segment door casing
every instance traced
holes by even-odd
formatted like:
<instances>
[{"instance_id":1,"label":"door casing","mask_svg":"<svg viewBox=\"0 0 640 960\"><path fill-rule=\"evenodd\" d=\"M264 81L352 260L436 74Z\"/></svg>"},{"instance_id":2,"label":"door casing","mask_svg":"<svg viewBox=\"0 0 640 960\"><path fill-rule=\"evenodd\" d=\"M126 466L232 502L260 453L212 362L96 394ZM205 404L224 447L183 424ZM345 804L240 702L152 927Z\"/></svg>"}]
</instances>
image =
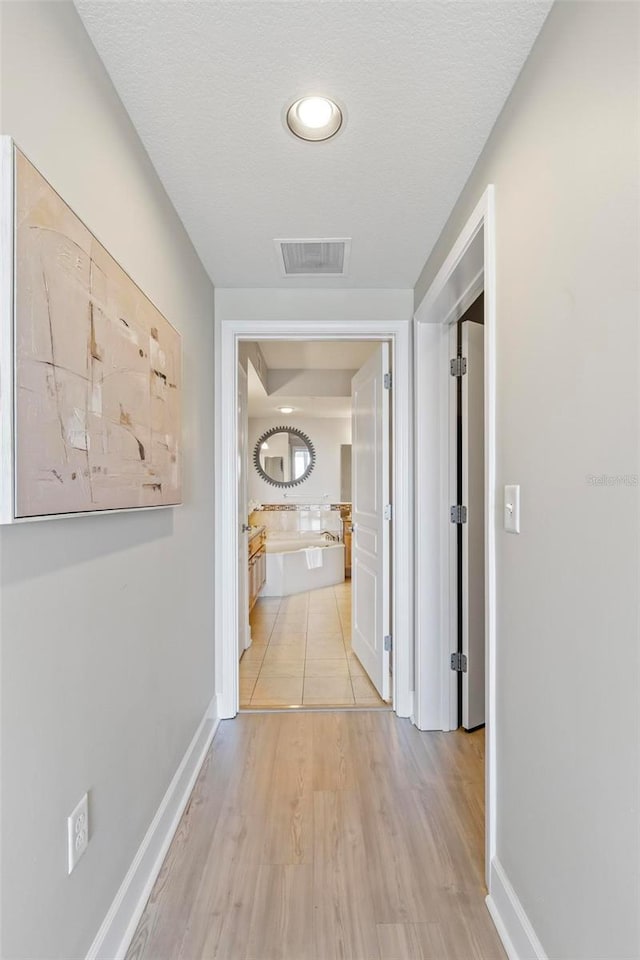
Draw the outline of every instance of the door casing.
<instances>
[{"instance_id":1,"label":"door casing","mask_svg":"<svg viewBox=\"0 0 640 960\"><path fill-rule=\"evenodd\" d=\"M337 321L287 320L223 320L216 327L215 397L216 401L215 488L215 668L217 711L220 719L235 717L239 707L237 644L238 626L238 589L237 560L239 524L237 496L237 427L236 404L238 345L241 340L387 340L391 342L393 388L391 457L393 482L393 519L391 542L392 635L394 639L393 708L399 717L413 717L414 689L414 601L413 450L411 334L411 322L400 320L341 320Z\"/></svg>"},{"instance_id":2,"label":"door casing","mask_svg":"<svg viewBox=\"0 0 640 960\"><path fill-rule=\"evenodd\" d=\"M239 503L248 504L248 472L250 459L248 455L247 408L248 401L247 388L247 374L239 362L236 367L238 380L237 407L238 420L242 419L243 429L238 425L238 437L237 458L239 475L238 480L239 489L238 493ZM239 532L238 547L238 659L250 643L250 628L248 612L249 598L248 569L248 534ZM243 604L245 609L244 617L242 613Z\"/></svg>"},{"instance_id":3,"label":"door casing","mask_svg":"<svg viewBox=\"0 0 640 960\"><path fill-rule=\"evenodd\" d=\"M485 354L484 359L485 498L485 697L486 709L485 794L486 845L485 870L487 885L490 890L491 864L495 856L496 828L497 737L496 716L496 527L496 307L494 186L489 184L416 311L414 362L415 398L415 489L421 491L415 505L416 528L429 533L417 538L415 555L416 595L416 723L421 730L454 730L457 726L457 677L450 667L450 656L457 648L456 536L448 514L456 484L450 411L449 327L465 312L480 292L484 291Z\"/></svg>"}]
</instances>

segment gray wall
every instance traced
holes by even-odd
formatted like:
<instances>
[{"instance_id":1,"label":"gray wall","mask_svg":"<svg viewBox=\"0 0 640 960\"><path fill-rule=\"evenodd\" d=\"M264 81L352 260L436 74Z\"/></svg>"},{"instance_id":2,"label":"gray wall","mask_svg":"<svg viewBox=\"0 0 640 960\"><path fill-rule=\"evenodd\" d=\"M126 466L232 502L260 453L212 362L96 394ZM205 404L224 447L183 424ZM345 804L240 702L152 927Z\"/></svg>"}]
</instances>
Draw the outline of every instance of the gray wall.
<instances>
[{"instance_id":1,"label":"gray wall","mask_svg":"<svg viewBox=\"0 0 640 960\"><path fill-rule=\"evenodd\" d=\"M488 182L496 185L497 261L497 472L499 505L503 483L521 483L522 535L498 534L498 855L550 959L638 958L638 772L638 488L632 479L599 486L588 477L638 475L638 261L638 66L639 6L631 3L564 2L556 5L416 286L418 304Z\"/></svg>"},{"instance_id":2,"label":"gray wall","mask_svg":"<svg viewBox=\"0 0 640 960\"><path fill-rule=\"evenodd\" d=\"M2 4L2 133L9 133L183 336L185 397L184 408L185 506L173 510L48 521L0 530L2 716L2 803L3 957L70 959L85 954L213 694L213 289L71 4L12 2ZM66 817L85 790L89 790L93 835L87 852L70 878L66 874Z\"/></svg>"}]
</instances>

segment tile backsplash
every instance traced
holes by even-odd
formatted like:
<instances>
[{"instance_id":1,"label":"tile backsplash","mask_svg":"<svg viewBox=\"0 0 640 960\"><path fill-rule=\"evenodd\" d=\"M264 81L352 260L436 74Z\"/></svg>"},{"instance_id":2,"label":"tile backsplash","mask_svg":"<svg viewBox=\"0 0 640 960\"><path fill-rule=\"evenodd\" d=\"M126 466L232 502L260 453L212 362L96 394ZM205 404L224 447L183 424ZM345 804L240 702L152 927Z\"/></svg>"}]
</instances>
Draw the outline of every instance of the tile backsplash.
<instances>
[{"instance_id":1,"label":"tile backsplash","mask_svg":"<svg viewBox=\"0 0 640 960\"><path fill-rule=\"evenodd\" d=\"M278 533L309 532L319 532L325 530L341 534L343 516L350 514L350 504L306 505L302 504L292 505L281 505L269 504L254 511L250 514L249 521L252 525L266 527L268 532Z\"/></svg>"}]
</instances>

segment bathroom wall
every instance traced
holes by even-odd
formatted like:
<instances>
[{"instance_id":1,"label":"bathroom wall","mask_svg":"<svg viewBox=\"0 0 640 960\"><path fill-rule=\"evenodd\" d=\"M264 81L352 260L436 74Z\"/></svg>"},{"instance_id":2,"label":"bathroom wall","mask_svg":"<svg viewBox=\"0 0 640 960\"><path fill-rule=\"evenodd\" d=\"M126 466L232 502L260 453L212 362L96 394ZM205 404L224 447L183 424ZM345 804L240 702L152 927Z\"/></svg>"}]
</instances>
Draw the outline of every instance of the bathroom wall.
<instances>
[{"instance_id":1,"label":"bathroom wall","mask_svg":"<svg viewBox=\"0 0 640 960\"><path fill-rule=\"evenodd\" d=\"M259 345L253 341L241 341L238 345L238 360L243 369L247 372L250 363L261 382L265 390L268 390L268 370L267 365Z\"/></svg>"},{"instance_id":2,"label":"bathroom wall","mask_svg":"<svg viewBox=\"0 0 640 960\"><path fill-rule=\"evenodd\" d=\"M341 456L341 445L351 443L351 418L318 418L296 417L292 415L278 415L278 418L249 418L249 453L248 492L249 498L260 503L303 504L339 503L341 499L340 468ZM280 425L290 425L299 429L310 437L316 451L316 463L308 479L291 488L278 488L267 483L258 475L253 462L253 454L258 438L267 430Z\"/></svg>"}]
</instances>

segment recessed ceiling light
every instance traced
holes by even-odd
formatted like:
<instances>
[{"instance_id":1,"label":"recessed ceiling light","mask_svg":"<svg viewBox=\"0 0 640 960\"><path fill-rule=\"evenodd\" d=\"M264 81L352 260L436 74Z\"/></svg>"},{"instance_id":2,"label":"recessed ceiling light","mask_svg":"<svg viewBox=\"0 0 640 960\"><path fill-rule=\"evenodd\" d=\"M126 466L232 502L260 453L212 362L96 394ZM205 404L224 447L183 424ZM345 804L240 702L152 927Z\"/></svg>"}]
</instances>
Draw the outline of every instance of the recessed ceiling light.
<instances>
[{"instance_id":1,"label":"recessed ceiling light","mask_svg":"<svg viewBox=\"0 0 640 960\"><path fill-rule=\"evenodd\" d=\"M320 141L329 139L337 133L343 122L343 115L341 110L335 102L325 97L312 96L298 99L289 107L286 116L286 121L289 128L294 135L302 139L310 141Z\"/></svg>"},{"instance_id":2,"label":"recessed ceiling light","mask_svg":"<svg viewBox=\"0 0 640 960\"><path fill-rule=\"evenodd\" d=\"M293 412L295 408L288 406L283 406L278 408L279 412L283 413L284 414L289 414Z\"/></svg>"}]
</instances>

